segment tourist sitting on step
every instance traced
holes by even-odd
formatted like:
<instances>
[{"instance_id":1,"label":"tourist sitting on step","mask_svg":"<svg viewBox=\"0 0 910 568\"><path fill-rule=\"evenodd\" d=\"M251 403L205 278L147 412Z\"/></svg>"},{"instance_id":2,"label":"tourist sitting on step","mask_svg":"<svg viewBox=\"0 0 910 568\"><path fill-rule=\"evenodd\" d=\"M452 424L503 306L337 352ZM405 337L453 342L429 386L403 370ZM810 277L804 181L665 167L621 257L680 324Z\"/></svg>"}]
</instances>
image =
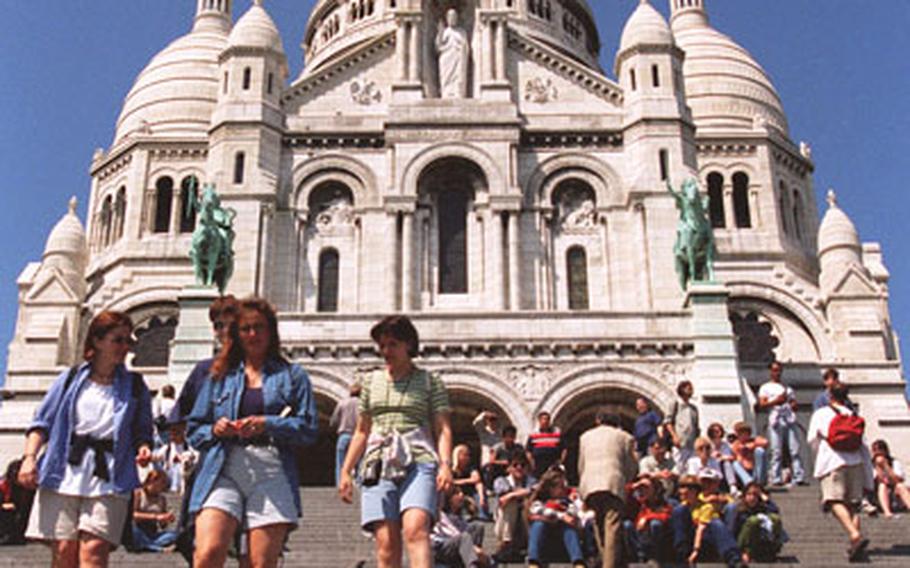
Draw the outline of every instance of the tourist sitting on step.
<instances>
[{"instance_id":1,"label":"tourist sitting on step","mask_svg":"<svg viewBox=\"0 0 910 568\"><path fill-rule=\"evenodd\" d=\"M248 561L254 566L277 566L287 534L297 526L301 511L298 460L302 447L313 443L317 435L318 421L313 390L307 372L283 359L275 311L265 300L251 297L240 302L236 319L230 324L229 339L212 365L210 377L203 383L188 421L190 442L201 454L188 511L196 516L194 567L223 566L237 529L243 526L249 542Z\"/></svg>"},{"instance_id":2,"label":"tourist sitting on step","mask_svg":"<svg viewBox=\"0 0 910 568\"><path fill-rule=\"evenodd\" d=\"M843 528L849 538L848 559L852 562L862 560L870 541L862 535L859 512L864 490L874 490L874 479L871 457L863 439L864 422L846 404L848 394L846 386L839 385L830 390L830 404L813 412L807 432L807 439L816 452L814 477L820 481L822 505L825 511L830 511Z\"/></svg>"},{"instance_id":3,"label":"tourist sitting on step","mask_svg":"<svg viewBox=\"0 0 910 568\"><path fill-rule=\"evenodd\" d=\"M54 382L41 403L28 430L25 450L18 480L26 488L38 488L25 537L51 543L54 566L107 566L110 553L133 528L127 524L129 497L140 484L136 465L148 466L154 437L149 391L141 375L128 371L124 363L132 345L132 323L127 314L106 311L96 315L89 325L83 351L84 362L62 373ZM37 453L46 444L47 448L39 462Z\"/></svg>"},{"instance_id":4,"label":"tourist sitting on step","mask_svg":"<svg viewBox=\"0 0 910 568\"><path fill-rule=\"evenodd\" d=\"M582 530L579 512L569 496L565 474L559 467L552 467L543 476L530 497L530 505L528 509L529 534L528 541L527 561L529 568L541 566L541 562L557 557L567 556L574 567L586 567L582 546Z\"/></svg>"},{"instance_id":5,"label":"tourist sitting on step","mask_svg":"<svg viewBox=\"0 0 910 568\"><path fill-rule=\"evenodd\" d=\"M130 547L130 551L141 552L162 552L175 544L177 537L177 531L164 529L176 520L175 514L168 510L167 500L164 494L170 484L169 476L164 471L157 469L152 469L146 476L141 487L134 492L133 503L133 541Z\"/></svg>"},{"instance_id":6,"label":"tourist sitting on step","mask_svg":"<svg viewBox=\"0 0 910 568\"><path fill-rule=\"evenodd\" d=\"M472 509L477 517L486 519L486 495L479 470L472 465L471 461L470 450L466 444L459 444L452 452L452 464L453 484L461 488L466 499L473 505Z\"/></svg>"},{"instance_id":7,"label":"tourist sitting on step","mask_svg":"<svg viewBox=\"0 0 910 568\"><path fill-rule=\"evenodd\" d=\"M763 491L761 485L753 481L745 486L742 496L738 501L727 506L724 512L725 523L737 540L738 545L743 554L744 563L754 562L771 563L775 562L783 544L787 539L783 527L779 509Z\"/></svg>"},{"instance_id":8,"label":"tourist sitting on step","mask_svg":"<svg viewBox=\"0 0 910 568\"><path fill-rule=\"evenodd\" d=\"M649 454L641 458L639 462L639 469L640 473L651 475L654 479L659 480L663 487L664 495L671 496L676 493L676 482L678 477L676 471L676 465L673 459L669 454L667 445L664 440L657 438L649 445Z\"/></svg>"},{"instance_id":9,"label":"tourist sitting on step","mask_svg":"<svg viewBox=\"0 0 910 568\"><path fill-rule=\"evenodd\" d=\"M462 514L465 496L461 488L454 484L449 490L441 495L442 501L437 520L432 529L431 536L434 558L437 568L443 565L449 568L485 568L495 566L495 561L483 551L484 525L481 521L465 521Z\"/></svg>"},{"instance_id":10,"label":"tourist sitting on step","mask_svg":"<svg viewBox=\"0 0 910 568\"><path fill-rule=\"evenodd\" d=\"M349 504L353 499L353 481L351 472L359 461L362 482L361 501L361 527L375 536L377 559L380 567L401 566L403 547L407 548L409 564L412 568L428 568L433 565L429 531L437 513L437 493L448 490L452 484L451 456L452 441L448 395L444 384L438 376L417 367L412 359L419 353L419 337L416 329L406 316L388 316L372 327L370 334L385 362L385 368L371 373L364 378L355 430L344 462L338 487L339 497Z\"/></svg>"},{"instance_id":11,"label":"tourist sitting on step","mask_svg":"<svg viewBox=\"0 0 910 568\"><path fill-rule=\"evenodd\" d=\"M695 455L690 458L683 469L683 474L690 475L697 475L705 469L714 470L723 481L723 473L721 467L721 462L712 456L713 446L711 440L705 437L698 437L694 443Z\"/></svg>"},{"instance_id":12,"label":"tourist sitting on step","mask_svg":"<svg viewBox=\"0 0 910 568\"><path fill-rule=\"evenodd\" d=\"M889 446L885 440L880 439L873 442L871 447L875 472L876 493L881 510L886 518L892 517L895 504L902 506L906 509L910 509L910 490L907 486L904 470L900 461L891 456Z\"/></svg>"},{"instance_id":13,"label":"tourist sitting on step","mask_svg":"<svg viewBox=\"0 0 910 568\"><path fill-rule=\"evenodd\" d=\"M502 429L502 441L494 446L491 451L491 459L483 471L483 479L485 487L488 493L492 494L495 482L495 480L507 474L507 470L511 461L516 455L525 456L525 449L523 445L517 442L517 429L513 425L508 425Z\"/></svg>"},{"instance_id":14,"label":"tourist sitting on step","mask_svg":"<svg viewBox=\"0 0 910 568\"><path fill-rule=\"evenodd\" d=\"M766 450L768 443L766 438L759 436L752 437L752 429L750 425L744 422L737 422L733 426L737 439L730 445L736 458L732 465L742 487L754 481L762 485L766 482Z\"/></svg>"},{"instance_id":15,"label":"tourist sitting on step","mask_svg":"<svg viewBox=\"0 0 910 568\"><path fill-rule=\"evenodd\" d=\"M735 473L733 468L733 464L736 459L731 446L726 439L726 434L723 426L720 423L716 422L710 425L707 430L707 436L711 443L711 457L719 463L724 482L724 486L729 492L735 496L739 496L739 490Z\"/></svg>"},{"instance_id":16,"label":"tourist sitting on step","mask_svg":"<svg viewBox=\"0 0 910 568\"><path fill-rule=\"evenodd\" d=\"M674 561L679 564L693 564L699 559L703 560L713 555L717 555L729 566L742 566L742 556L734 537L728 528L720 519L720 514L717 509L718 503L712 503L701 495L703 479L690 475L684 475L679 478L679 505L674 508L670 521ZM721 477L711 470L706 470L705 478L711 478L717 486L703 486L715 491Z\"/></svg>"},{"instance_id":17,"label":"tourist sitting on step","mask_svg":"<svg viewBox=\"0 0 910 568\"><path fill-rule=\"evenodd\" d=\"M528 472L528 463L525 455L515 454L512 458L505 476L498 478L494 484L494 493L497 503L494 529L497 542L497 550L495 556L499 562L505 562L517 558L523 558L522 551L526 548L528 535L528 527L527 518L524 512L526 502L536 481Z\"/></svg>"},{"instance_id":18,"label":"tourist sitting on step","mask_svg":"<svg viewBox=\"0 0 910 568\"><path fill-rule=\"evenodd\" d=\"M650 559L661 562L669 560L670 550L669 525L672 508L665 498L663 485L648 474L640 473L635 480L626 485L626 512L623 526L627 552L631 555L632 562L645 562Z\"/></svg>"},{"instance_id":19,"label":"tourist sitting on step","mask_svg":"<svg viewBox=\"0 0 910 568\"><path fill-rule=\"evenodd\" d=\"M0 545L13 545L26 543L25 534L34 497L34 490L27 489L18 483L18 475L22 462L21 457L9 462L4 476L0 483Z\"/></svg>"}]
</instances>

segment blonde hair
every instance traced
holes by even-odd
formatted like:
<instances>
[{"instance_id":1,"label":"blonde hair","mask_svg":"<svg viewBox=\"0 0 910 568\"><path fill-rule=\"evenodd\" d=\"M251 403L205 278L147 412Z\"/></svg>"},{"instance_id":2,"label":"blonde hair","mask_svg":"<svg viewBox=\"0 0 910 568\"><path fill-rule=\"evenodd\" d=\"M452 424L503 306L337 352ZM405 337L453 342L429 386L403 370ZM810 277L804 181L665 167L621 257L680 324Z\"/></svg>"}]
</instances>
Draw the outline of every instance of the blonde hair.
<instances>
[{"instance_id":1,"label":"blonde hair","mask_svg":"<svg viewBox=\"0 0 910 568\"><path fill-rule=\"evenodd\" d=\"M470 457L470 450L468 446L464 444L459 444L453 448L451 462L453 468L457 468L459 464L458 455L463 449Z\"/></svg>"},{"instance_id":2,"label":"blonde hair","mask_svg":"<svg viewBox=\"0 0 910 568\"><path fill-rule=\"evenodd\" d=\"M711 448L713 444L712 444L711 440L705 437L698 437L694 444L694 448L697 452L703 447Z\"/></svg>"}]
</instances>

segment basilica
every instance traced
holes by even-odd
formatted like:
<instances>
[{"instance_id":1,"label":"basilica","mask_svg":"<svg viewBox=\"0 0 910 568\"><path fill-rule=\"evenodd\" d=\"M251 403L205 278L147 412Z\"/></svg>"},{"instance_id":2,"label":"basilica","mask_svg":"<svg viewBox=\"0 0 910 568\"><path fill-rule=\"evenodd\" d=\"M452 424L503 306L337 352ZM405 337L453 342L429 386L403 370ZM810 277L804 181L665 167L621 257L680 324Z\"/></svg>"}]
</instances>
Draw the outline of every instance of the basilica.
<instances>
[{"instance_id":1,"label":"basilica","mask_svg":"<svg viewBox=\"0 0 910 568\"><path fill-rule=\"evenodd\" d=\"M148 62L125 97L110 145L93 156L87 220L77 218L75 200L50 233L43 257L27 265L18 278L19 308L5 385L13 396L0 411L0 451L7 457L21 452L21 435L38 401L61 370L79 361L86 323L101 310L126 311L137 325L132 367L143 373L152 388L181 383L196 360L212 355L213 343L204 310L217 292L197 285L188 252L197 222L193 205L202 187L212 185L234 217L234 271L226 293L264 296L278 308L285 355L306 367L314 383L322 425L357 377L381 364L367 331L385 313L406 313L421 332L420 365L439 373L449 389L457 438L470 439L471 419L482 409L495 410L522 435L531 432L537 412L547 409L569 438L590 425L596 409L609 406L631 424L638 396L666 412L680 380L692 380L704 421L756 420L754 394L772 360L784 363L784 380L798 391L800 421L806 422L825 367L837 367L867 420L867 436L888 438L896 455L910 460L910 441L898 435L910 424L899 351L889 312L888 274L879 243L864 243L833 192L817 204L810 145L791 138L783 103L762 66L736 41L712 26L706 0L670 0L670 21L645 0L628 14L612 69L604 71L592 3L585 0L318 0L302 37L306 65L299 77L289 77L283 39L262 0L234 7L232 0L193 0L197 11L187 30ZM693 178L704 196L716 247L713 281L688 283L676 277L674 251L680 214L672 193ZM332 441L326 434L303 469L307 483L331 483Z\"/></svg>"}]
</instances>

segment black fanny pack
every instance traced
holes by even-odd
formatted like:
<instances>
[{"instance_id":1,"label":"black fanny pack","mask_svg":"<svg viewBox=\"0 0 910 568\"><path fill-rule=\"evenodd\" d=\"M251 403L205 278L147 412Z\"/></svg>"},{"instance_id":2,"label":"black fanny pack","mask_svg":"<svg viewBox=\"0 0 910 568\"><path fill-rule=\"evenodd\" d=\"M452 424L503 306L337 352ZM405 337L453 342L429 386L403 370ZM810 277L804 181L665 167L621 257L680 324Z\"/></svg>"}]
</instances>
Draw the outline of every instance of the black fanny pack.
<instances>
[{"instance_id":1,"label":"black fanny pack","mask_svg":"<svg viewBox=\"0 0 910 568\"><path fill-rule=\"evenodd\" d=\"M79 465L83 460L86 452L90 447L94 452L94 461L93 476L108 482L110 481L110 473L107 462L106 455L113 452L114 447L113 440L107 439L97 439L87 435L79 435L72 433L69 451L68 463L72 465Z\"/></svg>"}]
</instances>

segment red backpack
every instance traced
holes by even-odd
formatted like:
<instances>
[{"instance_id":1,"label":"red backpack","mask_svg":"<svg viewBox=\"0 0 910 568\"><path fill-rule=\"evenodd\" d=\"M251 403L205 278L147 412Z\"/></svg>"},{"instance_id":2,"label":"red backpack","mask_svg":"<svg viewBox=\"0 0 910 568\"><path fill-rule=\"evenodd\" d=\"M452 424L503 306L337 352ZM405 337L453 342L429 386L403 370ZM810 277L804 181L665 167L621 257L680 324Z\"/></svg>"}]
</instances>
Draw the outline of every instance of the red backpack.
<instances>
[{"instance_id":1,"label":"red backpack","mask_svg":"<svg viewBox=\"0 0 910 568\"><path fill-rule=\"evenodd\" d=\"M830 424L827 437L827 442L834 450L844 452L853 452L859 450L862 445L865 423L864 419L857 415L851 412L846 414L832 406L832 408L836 413Z\"/></svg>"}]
</instances>

